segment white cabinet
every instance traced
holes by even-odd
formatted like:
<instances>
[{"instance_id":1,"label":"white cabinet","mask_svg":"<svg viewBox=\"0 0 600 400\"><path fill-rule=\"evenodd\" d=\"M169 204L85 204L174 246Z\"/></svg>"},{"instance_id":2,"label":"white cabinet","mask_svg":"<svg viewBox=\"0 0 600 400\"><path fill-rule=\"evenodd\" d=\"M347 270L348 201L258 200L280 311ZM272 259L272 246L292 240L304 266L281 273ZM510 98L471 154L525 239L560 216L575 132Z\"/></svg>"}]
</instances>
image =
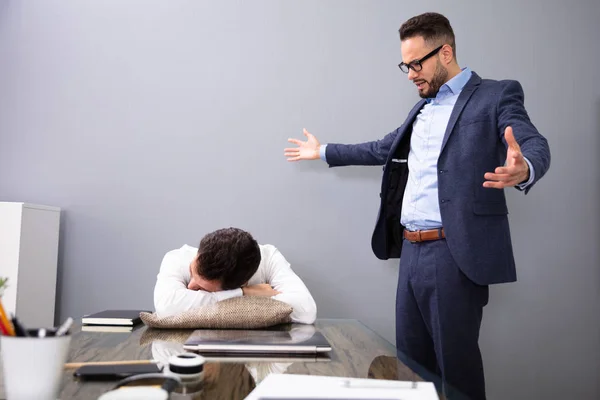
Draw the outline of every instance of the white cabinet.
<instances>
[{"instance_id":1,"label":"white cabinet","mask_svg":"<svg viewBox=\"0 0 600 400\"><path fill-rule=\"evenodd\" d=\"M7 313L14 313L26 328L47 327L54 327L57 277L57 265L60 217L60 209L55 207L13 202L0 202L0 277L8 277L8 285L2 297L2 303Z\"/></svg>"}]
</instances>

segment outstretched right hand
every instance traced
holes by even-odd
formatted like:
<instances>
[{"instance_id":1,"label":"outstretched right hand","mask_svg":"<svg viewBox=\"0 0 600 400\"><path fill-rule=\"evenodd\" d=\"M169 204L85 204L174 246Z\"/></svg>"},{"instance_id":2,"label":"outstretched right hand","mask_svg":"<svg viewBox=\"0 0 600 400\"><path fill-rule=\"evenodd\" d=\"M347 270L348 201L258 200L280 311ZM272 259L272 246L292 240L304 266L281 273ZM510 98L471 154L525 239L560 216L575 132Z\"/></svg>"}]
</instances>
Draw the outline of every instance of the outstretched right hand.
<instances>
[{"instance_id":1,"label":"outstretched right hand","mask_svg":"<svg viewBox=\"0 0 600 400\"><path fill-rule=\"evenodd\" d=\"M254 285L246 286L242 287L243 295L246 296L256 296L271 297L276 295L280 293L280 292L273 289L270 284L258 284Z\"/></svg>"},{"instance_id":2,"label":"outstretched right hand","mask_svg":"<svg viewBox=\"0 0 600 400\"><path fill-rule=\"evenodd\" d=\"M287 158L287 162L288 161L311 160L320 159L320 144L314 135L310 134L305 128L302 133L307 137L307 141L303 141L291 138L287 141L296 145L299 147L293 148L284 148L284 154Z\"/></svg>"}]
</instances>

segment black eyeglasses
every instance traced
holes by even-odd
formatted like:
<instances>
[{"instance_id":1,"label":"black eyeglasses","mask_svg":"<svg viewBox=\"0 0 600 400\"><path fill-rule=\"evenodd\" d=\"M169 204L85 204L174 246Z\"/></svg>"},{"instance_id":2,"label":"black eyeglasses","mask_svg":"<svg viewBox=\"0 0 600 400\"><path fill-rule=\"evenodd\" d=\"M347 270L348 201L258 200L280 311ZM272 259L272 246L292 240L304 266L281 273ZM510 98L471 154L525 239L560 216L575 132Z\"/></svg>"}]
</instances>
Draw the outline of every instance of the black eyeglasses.
<instances>
[{"instance_id":1,"label":"black eyeglasses","mask_svg":"<svg viewBox=\"0 0 600 400\"><path fill-rule=\"evenodd\" d=\"M420 59L412 61L407 64L403 62L397 65L403 73L408 73L410 69L415 70L413 71L418 72L422 70L422 63L431 57L439 52L444 45L441 45Z\"/></svg>"}]
</instances>

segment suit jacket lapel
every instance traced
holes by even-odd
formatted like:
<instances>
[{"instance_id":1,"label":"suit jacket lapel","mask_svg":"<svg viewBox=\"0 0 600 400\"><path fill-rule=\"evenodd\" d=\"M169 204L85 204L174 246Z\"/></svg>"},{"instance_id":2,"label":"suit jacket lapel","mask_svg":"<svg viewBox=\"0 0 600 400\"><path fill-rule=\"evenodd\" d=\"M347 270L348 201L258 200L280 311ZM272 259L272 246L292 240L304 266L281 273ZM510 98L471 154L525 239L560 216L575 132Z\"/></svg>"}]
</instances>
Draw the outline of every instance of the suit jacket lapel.
<instances>
[{"instance_id":1,"label":"suit jacket lapel","mask_svg":"<svg viewBox=\"0 0 600 400\"><path fill-rule=\"evenodd\" d=\"M392 159L401 140L409 129L412 129L412 125L417 115L425 104L426 100L423 99L416 104L410 112L402 127L402 128L396 137L391 147L390 151L388 155L387 162L388 162Z\"/></svg>"},{"instance_id":2,"label":"suit jacket lapel","mask_svg":"<svg viewBox=\"0 0 600 400\"><path fill-rule=\"evenodd\" d=\"M441 147L440 154L443 150L449 138L453 131L455 125L465 106L469 100L471 96L478 87L481 82L481 78L474 72L473 72L471 77L461 92L455 104L448 122Z\"/></svg>"}]
</instances>

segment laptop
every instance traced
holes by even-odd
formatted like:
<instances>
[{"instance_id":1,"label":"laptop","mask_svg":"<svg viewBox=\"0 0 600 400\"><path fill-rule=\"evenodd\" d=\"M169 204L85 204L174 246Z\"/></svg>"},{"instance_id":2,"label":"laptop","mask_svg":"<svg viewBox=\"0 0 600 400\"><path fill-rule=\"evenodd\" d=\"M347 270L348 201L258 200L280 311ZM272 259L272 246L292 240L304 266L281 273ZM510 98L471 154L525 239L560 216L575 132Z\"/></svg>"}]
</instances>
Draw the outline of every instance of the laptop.
<instances>
[{"instance_id":1,"label":"laptop","mask_svg":"<svg viewBox=\"0 0 600 400\"><path fill-rule=\"evenodd\" d=\"M331 345L321 333L313 329L309 330L280 329L258 330L223 330L201 329L193 332L183 345L183 349L201 353L218 353L222 355L272 355L276 354L297 355L314 355L326 353L332 350Z\"/></svg>"},{"instance_id":2,"label":"laptop","mask_svg":"<svg viewBox=\"0 0 600 400\"><path fill-rule=\"evenodd\" d=\"M206 362L233 363L266 363L275 364L279 363L283 364L288 363L295 363L299 362L304 363L316 363L331 362L332 360L330 356L326 352L314 353L275 353L267 354L258 352L254 353L245 353L209 352L202 352L201 354Z\"/></svg>"}]
</instances>

